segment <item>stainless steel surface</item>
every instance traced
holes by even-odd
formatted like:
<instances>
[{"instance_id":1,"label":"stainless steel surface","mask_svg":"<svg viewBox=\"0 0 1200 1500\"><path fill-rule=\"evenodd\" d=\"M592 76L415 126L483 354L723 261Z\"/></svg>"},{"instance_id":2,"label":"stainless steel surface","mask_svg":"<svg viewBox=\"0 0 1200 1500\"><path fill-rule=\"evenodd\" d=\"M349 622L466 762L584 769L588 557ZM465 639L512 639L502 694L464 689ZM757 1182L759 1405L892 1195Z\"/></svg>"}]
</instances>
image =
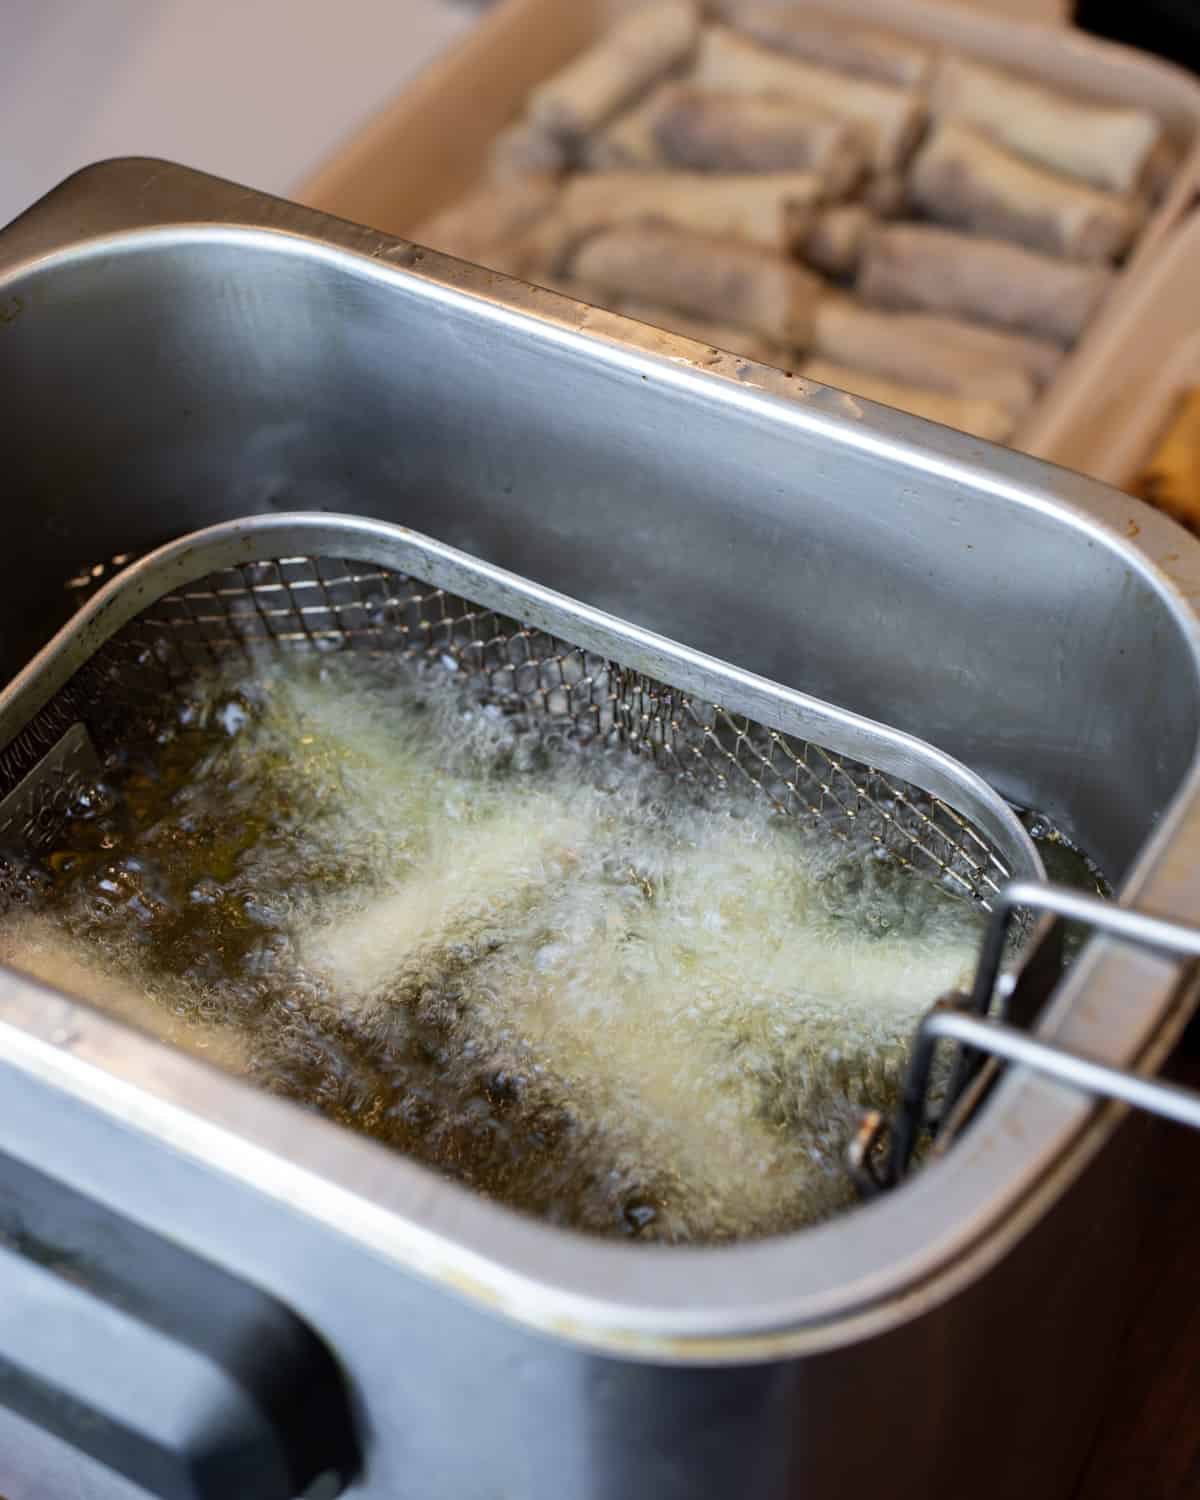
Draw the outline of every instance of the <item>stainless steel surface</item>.
<instances>
[{"instance_id":1,"label":"stainless steel surface","mask_svg":"<svg viewBox=\"0 0 1200 1500\"><path fill-rule=\"evenodd\" d=\"M46 836L42 826L63 779L62 762L90 744L79 722L43 757L45 741L72 715L93 726L154 695L171 693L192 666L257 644L369 649L452 661L487 693L560 722L584 742L620 743L666 771L720 789L751 789L784 815L802 817L837 838L873 842L880 853L985 906L1010 876L1037 878L1041 861L1022 823L984 782L935 748L673 643L414 533L382 522L299 515L240 520L182 538L122 572L106 586L0 699L0 842L10 797L29 807L9 846L22 852ZM41 756L37 778L25 769L31 756ZM870 767L844 757L871 757Z\"/></svg>"},{"instance_id":2,"label":"stainless steel surface","mask_svg":"<svg viewBox=\"0 0 1200 1500\"><path fill-rule=\"evenodd\" d=\"M913 1073L924 1099L935 1048L940 1040L949 1040L1034 1069L1074 1089L1124 1103L1200 1131L1200 1093L1102 1064L1060 1047L1045 1043L1006 1023L950 1009L938 1009L924 1017L914 1043Z\"/></svg>"},{"instance_id":3,"label":"stainless steel surface","mask_svg":"<svg viewBox=\"0 0 1200 1500\"><path fill-rule=\"evenodd\" d=\"M336 509L399 523L750 672L931 740L1016 802L1042 807L1095 855L1127 899L1182 920L1200 910L1200 793L1195 762L1200 714L1200 546L1160 516L1100 485L423 251L161 163L124 162L77 177L0 237L0 379L7 420L6 483L25 530L0 561L0 665L16 672L70 612L63 581L81 566L244 514ZM515 1216L32 983L0 982L0 1089L5 1149L277 1291L331 1343L348 1369L369 1438L364 1496L687 1498L808 1494L924 1496L955 1491L970 1467L976 1500L1062 1496L1087 1442L1133 1222L1115 1114L1017 1068L956 1147L900 1191L820 1228L760 1244L696 1251L590 1243ZM1169 963L1093 942L1046 1009L1038 1034L1115 1066L1154 1065L1195 999ZM995 1453L995 1412L1020 1412L1019 1431ZM877 1432L863 1432L862 1406L892 1413Z\"/></svg>"},{"instance_id":4,"label":"stainless steel surface","mask_svg":"<svg viewBox=\"0 0 1200 1500\"><path fill-rule=\"evenodd\" d=\"M1200 959L1200 927L1125 908L1075 889L1036 882L1014 881L996 896L971 993L958 1009L952 1004L929 1013L917 1031L903 1096L892 1128L886 1168L873 1185L894 1188L910 1169L914 1148L927 1122L927 1105L934 1054L939 1039L955 1040L961 1043L942 1112L943 1121L953 1112L971 1069L981 1053L1028 1065L1070 1086L1128 1103L1200 1129L1200 1100L1191 1093L1111 1067L1035 1039L1015 1027L988 1020L1012 923L1018 912L1038 912L1072 920L1117 941L1179 961ZM874 1111L852 1147L851 1165L870 1182L873 1154L880 1140L882 1123Z\"/></svg>"}]
</instances>

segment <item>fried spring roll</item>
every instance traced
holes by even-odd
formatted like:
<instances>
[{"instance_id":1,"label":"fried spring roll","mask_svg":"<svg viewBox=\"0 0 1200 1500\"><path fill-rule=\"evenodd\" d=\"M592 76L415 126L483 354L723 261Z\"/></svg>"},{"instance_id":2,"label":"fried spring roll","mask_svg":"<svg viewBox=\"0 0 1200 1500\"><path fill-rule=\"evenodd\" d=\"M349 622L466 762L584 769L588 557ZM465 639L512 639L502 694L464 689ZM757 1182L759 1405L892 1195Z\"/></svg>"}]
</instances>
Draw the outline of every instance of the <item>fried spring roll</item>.
<instances>
[{"instance_id":1,"label":"fried spring roll","mask_svg":"<svg viewBox=\"0 0 1200 1500\"><path fill-rule=\"evenodd\" d=\"M553 205L558 191L557 180L551 176L528 176L509 182L490 182L476 189L414 230L412 238L434 249L469 260L485 259L492 248L518 237Z\"/></svg>"},{"instance_id":2,"label":"fried spring roll","mask_svg":"<svg viewBox=\"0 0 1200 1500\"><path fill-rule=\"evenodd\" d=\"M1028 412L1035 398L1035 384L1025 371L938 337L936 331L928 328L917 338L902 316L868 309L846 297L832 296L821 300L815 316L813 343L815 353L839 365L893 380L961 397L992 401L1018 418Z\"/></svg>"},{"instance_id":3,"label":"fried spring roll","mask_svg":"<svg viewBox=\"0 0 1200 1500\"><path fill-rule=\"evenodd\" d=\"M668 306L696 317L724 322L791 346L806 346L810 340L813 316L821 288L819 279L795 264L747 245L740 245L652 225L615 228L588 238L572 259L570 273L610 294Z\"/></svg>"},{"instance_id":4,"label":"fried spring roll","mask_svg":"<svg viewBox=\"0 0 1200 1500\"><path fill-rule=\"evenodd\" d=\"M952 396L945 393L886 379L860 370L848 368L823 359L806 361L799 372L806 378L872 401L942 424L993 442L1005 442L1016 426L1012 413L992 401Z\"/></svg>"},{"instance_id":5,"label":"fried spring roll","mask_svg":"<svg viewBox=\"0 0 1200 1500\"><path fill-rule=\"evenodd\" d=\"M964 235L929 225L899 223L881 226L868 235L855 288L863 301L886 307L944 313L1033 334L1068 346L1076 340L1113 282L1111 268L1056 259L1001 242Z\"/></svg>"},{"instance_id":6,"label":"fried spring roll","mask_svg":"<svg viewBox=\"0 0 1200 1500\"><path fill-rule=\"evenodd\" d=\"M813 15L808 9L792 4L751 4L738 7L732 18L736 27L764 46L822 66L908 88L923 84L932 68L933 56L929 49L885 32Z\"/></svg>"},{"instance_id":7,"label":"fried spring roll","mask_svg":"<svg viewBox=\"0 0 1200 1500\"><path fill-rule=\"evenodd\" d=\"M864 173L869 147L861 128L849 119L798 106L795 101L779 97L674 85L666 92L650 128L663 158L678 166L711 171L811 171L823 178L829 197L839 197L851 190Z\"/></svg>"},{"instance_id":8,"label":"fried spring roll","mask_svg":"<svg viewBox=\"0 0 1200 1500\"><path fill-rule=\"evenodd\" d=\"M700 21L692 0L660 0L639 9L616 25L596 45L530 92L528 110L534 123L567 139L576 140L601 125L686 56L696 40Z\"/></svg>"},{"instance_id":9,"label":"fried spring roll","mask_svg":"<svg viewBox=\"0 0 1200 1500\"><path fill-rule=\"evenodd\" d=\"M1096 262L1113 260L1128 246L1141 221L1140 206L1134 199L1100 192L1028 163L965 126L944 121L916 155L909 177L909 195L915 204L938 221L1069 258Z\"/></svg>"},{"instance_id":10,"label":"fried spring roll","mask_svg":"<svg viewBox=\"0 0 1200 1500\"><path fill-rule=\"evenodd\" d=\"M860 203L834 205L818 214L803 246L803 257L818 269L832 276L851 275L857 268L868 233L875 221L869 210Z\"/></svg>"},{"instance_id":11,"label":"fried spring roll","mask_svg":"<svg viewBox=\"0 0 1200 1500\"><path fill-rule=\"evenodd\" d=\"M718 239L729 238L786 254L802 243L812 223L813 207L823 195L821 179L806 173L715 174L683 172L617 172L578 175L569 181L563 191L557 213L567 226L583 231L651 220Z\"/></svg>"},{"instance_id":12,"label":"fried spring roll","mask_svg":"<svg viewBox=\"0 0 1200 1500\"><path fill-rule=\"evenodd\" d=\"M920 95L884 83L850 76L774 54L718 25L703 30L691 81L702 87L755 94L771 94L857 122L869 141L872 164L879 170L889 170L906 157L923 122Z\"/></svg>"},{"instance_id":13,"label":"fried spring roll","mask_svg":"<svg viewBox=\"0 0 1200 1500\"><path fill-rule=\"evenodd\" d=\"M506 182L530 176L545 176L561 173L567 166L567 152L559 139L529 121L520 121L497 134L488 152L489 174L495 182Z\"/></svg>"},{"instance_id":14,"label":"fried spring roll","mask_svg":"<svg viewBox=\"0 0 1200 1500\"><path fill-rule=\"evenodd\" d=\"M959 120L1026 157L1102 189L1129 193L1140 184L1149 159L1164 132L1161 123L1148 112L1137 108L1093 105L964 57L945 56L938 65L931 93L931 111L938 118Z\"/></svg>"}]
</instances>

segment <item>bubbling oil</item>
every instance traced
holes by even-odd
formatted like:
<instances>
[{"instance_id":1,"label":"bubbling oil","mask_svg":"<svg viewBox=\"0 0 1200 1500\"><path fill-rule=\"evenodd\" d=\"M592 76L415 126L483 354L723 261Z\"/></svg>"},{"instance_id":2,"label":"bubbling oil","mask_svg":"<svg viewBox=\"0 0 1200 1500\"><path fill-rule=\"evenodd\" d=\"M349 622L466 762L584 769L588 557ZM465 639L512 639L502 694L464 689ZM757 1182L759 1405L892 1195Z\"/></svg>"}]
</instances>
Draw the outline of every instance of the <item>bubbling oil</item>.
<instances>
[{"instance_id":1,"label":"bubbling oil","mask_svg":"<svg viewBox=\"0 0 1200 1500\"><path fill-rule=\"evenodd\" d=\"M0 922L0 956L517 1208L583 1231L673 1242L716 1242L782 1232L826 1217L851 1201L842 1155L861 1109L893 1100L915 1023L937 996L969 978L980 936L980 914L924 878L773 812L764 799L704 793L620 751L564 745L543 726L482 700L452 670L348 655L264 659L198 675L187 692L108 759L103 780L83 797L57 849L24 872L23 899Z\"/></svg>"}]
</instances>

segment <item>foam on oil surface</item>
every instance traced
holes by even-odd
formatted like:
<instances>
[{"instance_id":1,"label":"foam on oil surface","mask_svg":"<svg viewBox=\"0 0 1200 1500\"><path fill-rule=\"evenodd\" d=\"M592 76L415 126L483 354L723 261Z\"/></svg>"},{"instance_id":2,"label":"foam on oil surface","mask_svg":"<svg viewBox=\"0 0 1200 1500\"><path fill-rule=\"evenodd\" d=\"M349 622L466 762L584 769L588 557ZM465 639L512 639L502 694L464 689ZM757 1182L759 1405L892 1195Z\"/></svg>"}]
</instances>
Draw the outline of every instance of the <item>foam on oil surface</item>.
<instances>
[{"instance_id":1,"label":"foam on oil surface","mask_svg":"<svg viewBox=\"0 0 1200 1500\"><path fill-rule=\"evenodd\" d=\"M574 749L476 699L452 673L349 657L266 661L205 676L142 740L123 749L53 855L29 873L28 900L0 924L0 955L383 1140L510 1204L581 1229L677 1241L713 1241L780 1231L818 1219L850 1199L841 1156L861 1107L890 1103L917 1018L940 993L969 976L980 932L977 912L922 879L773 813L764 801L703 795L620 752Z\"/></svg>"}]
</instances>

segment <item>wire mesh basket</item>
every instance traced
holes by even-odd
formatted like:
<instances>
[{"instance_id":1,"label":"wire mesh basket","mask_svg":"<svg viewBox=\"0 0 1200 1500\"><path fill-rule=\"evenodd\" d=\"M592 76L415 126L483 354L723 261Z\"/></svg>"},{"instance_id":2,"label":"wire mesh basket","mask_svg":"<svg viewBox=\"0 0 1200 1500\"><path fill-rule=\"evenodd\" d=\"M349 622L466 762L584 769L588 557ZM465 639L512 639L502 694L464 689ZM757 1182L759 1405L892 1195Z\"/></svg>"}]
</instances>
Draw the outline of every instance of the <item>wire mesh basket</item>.
<instances>
[{"instance_id":1,"label":"wire mesh basket","mask_svg":"<svg viewBox=\"0 0 1200 1500\"><path fill-rule=\"evenodd\" d=\"M867 839L879 854L941 882L949 891L986 906L1009 877L1037 878L1041 862L1019 819L996 793L968 769L920 741L664 640L403 529L366 520L304 516L256 517L184 538L117 573L0 699L0 844L30 849L53 837L57 816L89 761L88 744L101 756L128 734L132 716L149 713L205 665L265 649L358 650L430 662L469 679L506 712L538 716L553 733L578 744L620 745L671 773L717 790L746 789L783 815L815 821L833 837Z\"/></svg>"}]
</instances>

